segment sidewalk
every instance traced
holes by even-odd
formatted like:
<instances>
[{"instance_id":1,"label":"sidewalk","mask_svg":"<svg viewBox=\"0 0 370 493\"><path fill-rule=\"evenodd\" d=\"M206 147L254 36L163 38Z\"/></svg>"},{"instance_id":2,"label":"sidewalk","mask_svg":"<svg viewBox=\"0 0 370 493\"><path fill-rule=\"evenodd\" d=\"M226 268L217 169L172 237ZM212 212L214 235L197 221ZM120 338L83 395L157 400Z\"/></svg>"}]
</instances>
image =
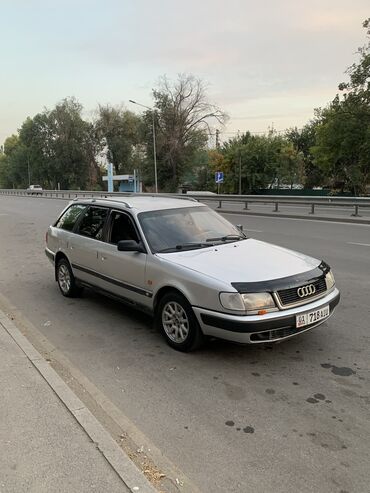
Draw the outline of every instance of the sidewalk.
<instances>
[{"instance_id":1,"label":"sidewalk","mask_svg":"<svg viewBox=\"0 0 370 493\"><path fill-rule=\"evenodd\" d=\"M0 386L1 390L0 407L0 493L46 492L71 493L97 492L118 493L134 492L145 493L155 491L118 446L61 379L7 317L0 311Z\"/></svg>"}]
</instances>

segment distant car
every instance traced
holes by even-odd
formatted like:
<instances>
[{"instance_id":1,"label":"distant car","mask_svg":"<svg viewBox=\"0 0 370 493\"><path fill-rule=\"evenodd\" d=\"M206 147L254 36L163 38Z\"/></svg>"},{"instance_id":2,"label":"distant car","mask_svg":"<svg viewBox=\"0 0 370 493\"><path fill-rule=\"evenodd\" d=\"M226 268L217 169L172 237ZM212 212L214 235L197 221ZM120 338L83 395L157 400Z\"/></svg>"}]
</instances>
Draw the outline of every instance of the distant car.
<instances>
[{"instance_id":1,"label":"distant car","mask_svg":"<svg viewBox=\"0 0 370 493\"><path fill-rule=\"evenodd\" d=\"M87 286L154 315L157 325L170 346L181 351L190 351L200 346L206 335L241 343L260 343L281 341L303 333L321 324L331 316L340 298L330 267L324 262L284 248L250 238L216 212L193 199L135 196L122 198L76 199L66 208L47 232L46 254L54 266L56 280L63 295L67 297L78 295L82 287Z\"/></svg>"},{"instance_id":2,"label":"distant car","mask_svg":"<svg viewBox=\"0 0 370 493\"><path fill-rule=\"evenodd\" d=\"M39 185L31 185L26 189L27 194L34 194L39 195L37 194L42 194L43 190L43 188Z\"/></svg>"}]
</instances>

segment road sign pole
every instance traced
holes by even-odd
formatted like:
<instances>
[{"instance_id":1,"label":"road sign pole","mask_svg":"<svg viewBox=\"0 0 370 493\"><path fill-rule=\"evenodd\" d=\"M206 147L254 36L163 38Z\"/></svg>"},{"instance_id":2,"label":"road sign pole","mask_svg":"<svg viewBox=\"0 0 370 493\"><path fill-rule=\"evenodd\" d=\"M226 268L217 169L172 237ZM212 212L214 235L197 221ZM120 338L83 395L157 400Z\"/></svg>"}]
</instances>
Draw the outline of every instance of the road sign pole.
<instances>
[{"instance_id":1,"label":"road sign pole","mask_svg":"<svg viewBox=\"0 0 370 493\"><path fill-rule=\"evenodd\" d=\"M113 192L113 165L112 163L108 163L107 169L108 181L108 192L111 193Z\"/></svg>"},{"instance_id":2,"label":"road sign pole","mask_svg":"<svg viewBox=\"0 0 370 493\"><path fill-rule=\"evenodd\" d=\"M217 192L219 195L220 191L220 184L223 183L224 179L224 173L222 172L217 171L215 174L215 182L217 185Z\"/></svg>"}]
</instances>

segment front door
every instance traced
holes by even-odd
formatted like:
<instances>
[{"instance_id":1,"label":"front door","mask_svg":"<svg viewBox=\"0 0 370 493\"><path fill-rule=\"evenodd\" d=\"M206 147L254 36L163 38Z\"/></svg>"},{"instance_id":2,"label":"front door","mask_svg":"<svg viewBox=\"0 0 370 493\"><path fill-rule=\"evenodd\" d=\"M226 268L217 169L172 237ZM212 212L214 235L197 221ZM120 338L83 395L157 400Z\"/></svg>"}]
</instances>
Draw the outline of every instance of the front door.
<instances>
[{"instance_id":1,"label":"front door","mask_svg":"<svg viewBox=\"0 0 370 493\"><path fill-rule=\"evenodd\" d=\"M138 242L140 239L138 231L133 220L128 213L112 210L110 216L107 227L106 242L99 244L98 251L98 270L101 276L99 285L106 290L115 294L130 302L150 308L151 304L152 293L146 284L145 273L147 258L147 254L138 252L126 252L118 251L117 246L118 241L123 240L133 240Z\"/></svg>"}]
</instances>

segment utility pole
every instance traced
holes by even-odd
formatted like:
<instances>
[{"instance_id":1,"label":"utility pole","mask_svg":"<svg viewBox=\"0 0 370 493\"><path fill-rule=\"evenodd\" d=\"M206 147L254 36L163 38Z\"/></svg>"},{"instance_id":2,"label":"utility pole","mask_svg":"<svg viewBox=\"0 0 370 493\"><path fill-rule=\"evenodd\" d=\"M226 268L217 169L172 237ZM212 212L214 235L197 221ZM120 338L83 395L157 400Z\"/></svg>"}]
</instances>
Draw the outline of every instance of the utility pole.
<instances>
[{"instance_id":1,"label":"utility pole","mask_svg":"<svg viewBox=\"0 0 370 493\"><path fill-rule=\"evenodd\" d=\"M240 196L242 192L241 191L241 153L239 149L239 194Z\"/></svg>"},{"instance_id":2,"label":"utility pole","mask_svg":"<svg viewBox=\"0 0 370 493\"><path fill-rule=\"evenodd\" d=\"M156 142L155 123L155 113L153 108L152 111L152 122L153 142L153 147L154 165L155 185L155 192L158 193L158 189L157 170L156 149Z\"/></svg>"},{"instance_id":3,"label":"utility pole","mask_svg":"<svg viewBox=\"0 0 370 493\"><path fill-rule=\"evenodd\" d=\"M240 130L237 131L237 135L239 150L239 183L238 192L240 196L241 194L241 155L240 144L241 146L240 137Z\"/></svg>"},{"instance_id":4,"label":"utility pole","mask_svg":"<svg viewBox=\"0 0 370 493\"><path fill-rule=\"evenodd\" d=\"M28 172L28 183L29 187L31 183L30 174L30 166L29 159L29 155L27 156Z\"/></svg>"},{"instance_id":5,"label":"utility pole","mask_svg":"<svg viewBox=\"0 0 370 493\"><path fill-rule=\"evenodd\" d=\"M130 99L129 102L130 102L139 106L141 106L147 109L151 112L152 116L152 124L153 146L153 153L154 169L155 191L155 193L158 193L158 188L157 169L156 148L156 142L155 121L155 109L142 104Z\"/></svg>"},{"instance_id":6,"label":"utility pole","mask_svg":"<svg viewBox=\"0 0 370 493\"><path fill-rule=\"evenodd\" d=\"M216 129L216 149L218 150L220 148L219 135L219 129Z\"/></svg>"}]
</instances>

